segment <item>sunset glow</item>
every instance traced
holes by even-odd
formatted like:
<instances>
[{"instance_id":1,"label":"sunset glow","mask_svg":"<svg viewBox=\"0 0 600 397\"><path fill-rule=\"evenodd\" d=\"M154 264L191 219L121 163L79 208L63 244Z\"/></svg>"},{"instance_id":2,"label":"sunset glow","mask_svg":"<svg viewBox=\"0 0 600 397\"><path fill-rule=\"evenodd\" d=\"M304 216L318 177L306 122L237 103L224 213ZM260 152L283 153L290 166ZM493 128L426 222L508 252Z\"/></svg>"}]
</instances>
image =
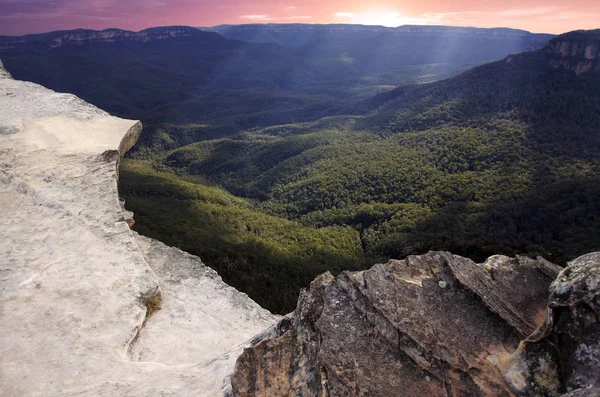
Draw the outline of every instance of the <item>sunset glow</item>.
<instances>
[{"instance_id":1,"label":"sunset glow","mask_svg":"<svg viewBox=\"0 0 600 397\"><path fill-rule=\"evenodd\" d=\"M148 27L170 25L211 26L222 24L267 23L342 23L397 26L406 24L520 28L534 32L558 33L578 29L591 29L600 27L600 3L596 0L575 0L568 2L553 0L530 0L525 2L517 0L496 1L462 0L447 2L436 0L408 1L385 1L370 3L353 0L340 0L327 2L311 0L286 4L275 0L202 0L55 0L0 0L0 34L17 35L63 29L84 28L101 29L113 27L134 30L140 30Z\"/></svg>"}]
</instances>

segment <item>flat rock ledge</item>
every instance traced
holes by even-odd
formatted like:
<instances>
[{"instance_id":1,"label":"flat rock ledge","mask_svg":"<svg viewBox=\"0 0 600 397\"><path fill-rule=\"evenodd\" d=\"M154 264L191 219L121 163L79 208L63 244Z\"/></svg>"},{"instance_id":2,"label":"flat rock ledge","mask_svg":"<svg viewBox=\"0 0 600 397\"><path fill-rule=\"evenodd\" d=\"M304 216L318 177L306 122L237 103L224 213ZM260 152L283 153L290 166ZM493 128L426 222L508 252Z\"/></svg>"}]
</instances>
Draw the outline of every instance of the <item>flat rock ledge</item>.
<instances>
[{"instance_id":1,"label":"flat rock ledge","mask_svg":"<svg viewBox=\"0 0 600 397\"><path fill-rule=\"evenodd\" d=\"M35 84L13 80L0 65L0 396L216 396L229 394L230 378L236 359L251 339L273 325L279 319L227 284L198 258L132 232L127 225L128 215L121 207L117 190L118 164L125 152L134 145L142 130L140 122L113 117L72 95L57 93Z\"/></svg>"},{"instance_id":2,"label":"flat rock ledge","mask_svg":"<svg viewBox=\"0 0 600 397\"><path fill-rule=\"evenodd\" d=\"M336 277L327 273L314 280L309 290L302 293L295 312L279 322L276 338L266 339L245 350L238 360L232 382L234 396L390 396L561 396L600 397L600 253L589 254L572 261L564 270L541 258L493 256L482 264L445 252L431 252L427 254L375 266L364 272L345 272Z\"/></svg>"}]
</instances>

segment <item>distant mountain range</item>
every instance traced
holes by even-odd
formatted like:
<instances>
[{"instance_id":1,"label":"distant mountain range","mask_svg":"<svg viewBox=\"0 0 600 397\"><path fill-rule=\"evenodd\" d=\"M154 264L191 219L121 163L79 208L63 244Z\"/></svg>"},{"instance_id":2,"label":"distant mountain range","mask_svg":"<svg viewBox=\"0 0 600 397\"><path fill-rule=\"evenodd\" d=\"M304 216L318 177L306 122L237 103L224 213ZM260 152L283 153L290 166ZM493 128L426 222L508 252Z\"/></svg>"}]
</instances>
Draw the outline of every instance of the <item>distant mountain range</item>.
<instances>
[{"instance_id":1,"label":"distant mountain range","mask_svg":"<svg viewBox=\"0 0 600 397\"><path fill-rule=\"evenodd\" d=\"M473 38L504 40L509 39L522 49L524 45L531 49L539 48L555 35L547 34L536 34L521 30L505 28L483 28L440 26L427 26L407 25L396 27L392 27L346 24L245 24L243 25L220 25L212 27L200 27L199 29L218 33L228 38L256 42L274 42L287 45L302 45L311 41L328 39L341 40L358 40L374 38L381 35L413 37L419 36L440 37Z\"/></svg>"},{"instance_id":2,"label":"distant mountain range","mask_svg":"<svg viewBox=\"0 0 600 397\"><path fill-rule=\"evenodd\" d=\"M245 25L213 28L226 36L189 27L159 27L136 32L112 29L102 31L84 30L62 31L16 37L0 36L0 55L16 78L37 82L56 90L71 92L117 115L141 119L146 123L207 124L221 135L223 130L236 131L244 128L318 119L323 116L348 113L354 102L402 84L430 82L455 75L473 66L502 58L508 54L543 46L551 36L533 34L519 30L440 27L412 27L389 28L355 25ZM257 35L265 33L273 39L258 43ZM257 34L244 33L249 28Z\"/></svg>"},{"instance_id":3,"label":"distant mountain range","mask_svg":"<svg viewBox=\"0 0 600 397\"><path fill-rule=\"evenodd\" d=\"M419 36L442 37L478 38L490 40L509 40L518 50L539 48L555 35L547 34L536 34L521 30L505 28L481 28L438 26L407 26L393 27L342 24L327 24L323 25L305 24L249 24L245 25L224 25L196 28L184 26L155 27L136 32L119 29L107 29L100 31L85 29L68 30L20 36L0 36L0 50L7 50L41 48L53 48L86 43L109 43L123 41L132 41L145 42L176 37L193 37L198 30L217 33L227 38L250 42L270 43L272 42L287 45L302 45L317 40L357 40L370 39L381 35L401 37L415 37Z\"/></svg>"},{"instance_id":4,"label":"distant mountain range","mask_svg":"<svg viewBox=\"0 0 600 397\"><path fill-rule=\"evenodd\" d=\"M21 36L0 36L0 51L21 51L36 50L74 46L80 46L86 44L115 43L124 42L149 42L166 39L198 36L202 34L196 28L181 26L171 26L146 29L139 32L130 31L118 29L108 29L100 31L85 29L58 31L40 34L33 34Z\"/></svg>"}]
</instances>

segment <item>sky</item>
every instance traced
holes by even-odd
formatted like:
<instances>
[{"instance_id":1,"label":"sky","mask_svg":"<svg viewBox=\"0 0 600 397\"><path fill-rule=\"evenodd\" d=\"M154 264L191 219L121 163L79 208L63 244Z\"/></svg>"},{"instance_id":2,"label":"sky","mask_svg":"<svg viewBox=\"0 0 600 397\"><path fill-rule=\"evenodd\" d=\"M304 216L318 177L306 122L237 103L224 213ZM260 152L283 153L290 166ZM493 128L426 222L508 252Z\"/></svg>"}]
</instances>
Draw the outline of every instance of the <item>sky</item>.
<instances>
[{"instance_id":1,"label":"sky","mask_svg":"<svg viewBox=\"0 0 600 397\"><path fill-rule=\"evenodd\" d=\"M18 35L66 29L85 28L95 29L118 28L138 31L147 27L172 25L211 26L222 24L267 23L349 23L390 26L399 26L405 24L519 28L539 33L561 33L572 30L600 28L600 0L384 0L377 2L357 0L136 0L0 0L0 35Z\"/></svg>"}]
</instances>

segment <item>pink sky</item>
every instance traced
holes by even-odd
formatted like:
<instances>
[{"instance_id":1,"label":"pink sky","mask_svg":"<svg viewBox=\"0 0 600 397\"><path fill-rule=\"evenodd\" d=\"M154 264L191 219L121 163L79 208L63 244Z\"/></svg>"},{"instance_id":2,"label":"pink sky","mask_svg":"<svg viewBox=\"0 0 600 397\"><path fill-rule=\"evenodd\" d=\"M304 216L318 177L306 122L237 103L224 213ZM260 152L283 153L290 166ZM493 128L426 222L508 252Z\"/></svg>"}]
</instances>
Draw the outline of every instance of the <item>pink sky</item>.
<instances>
[{"instance_id":1,"label":"pink sky","mask_svg":"<svg viewBox=\"0 0 600 397\"><path fill-rule=\"evenodd\" d=\"M81 28L102 29L111 27L133 30L140 30L148 27L170 25L211 26L221 24L266 23L351 23L396 26L407 24L427 24L486 27L509 27L544 33L561 33L572 30L600 28L600 0L417 0L368 2L357 0L307 0L301 1L287 0L283 2L279 0L0 0L0 34L11 35L45 32L53 30Z\"/></svg>"}]
</instances>

